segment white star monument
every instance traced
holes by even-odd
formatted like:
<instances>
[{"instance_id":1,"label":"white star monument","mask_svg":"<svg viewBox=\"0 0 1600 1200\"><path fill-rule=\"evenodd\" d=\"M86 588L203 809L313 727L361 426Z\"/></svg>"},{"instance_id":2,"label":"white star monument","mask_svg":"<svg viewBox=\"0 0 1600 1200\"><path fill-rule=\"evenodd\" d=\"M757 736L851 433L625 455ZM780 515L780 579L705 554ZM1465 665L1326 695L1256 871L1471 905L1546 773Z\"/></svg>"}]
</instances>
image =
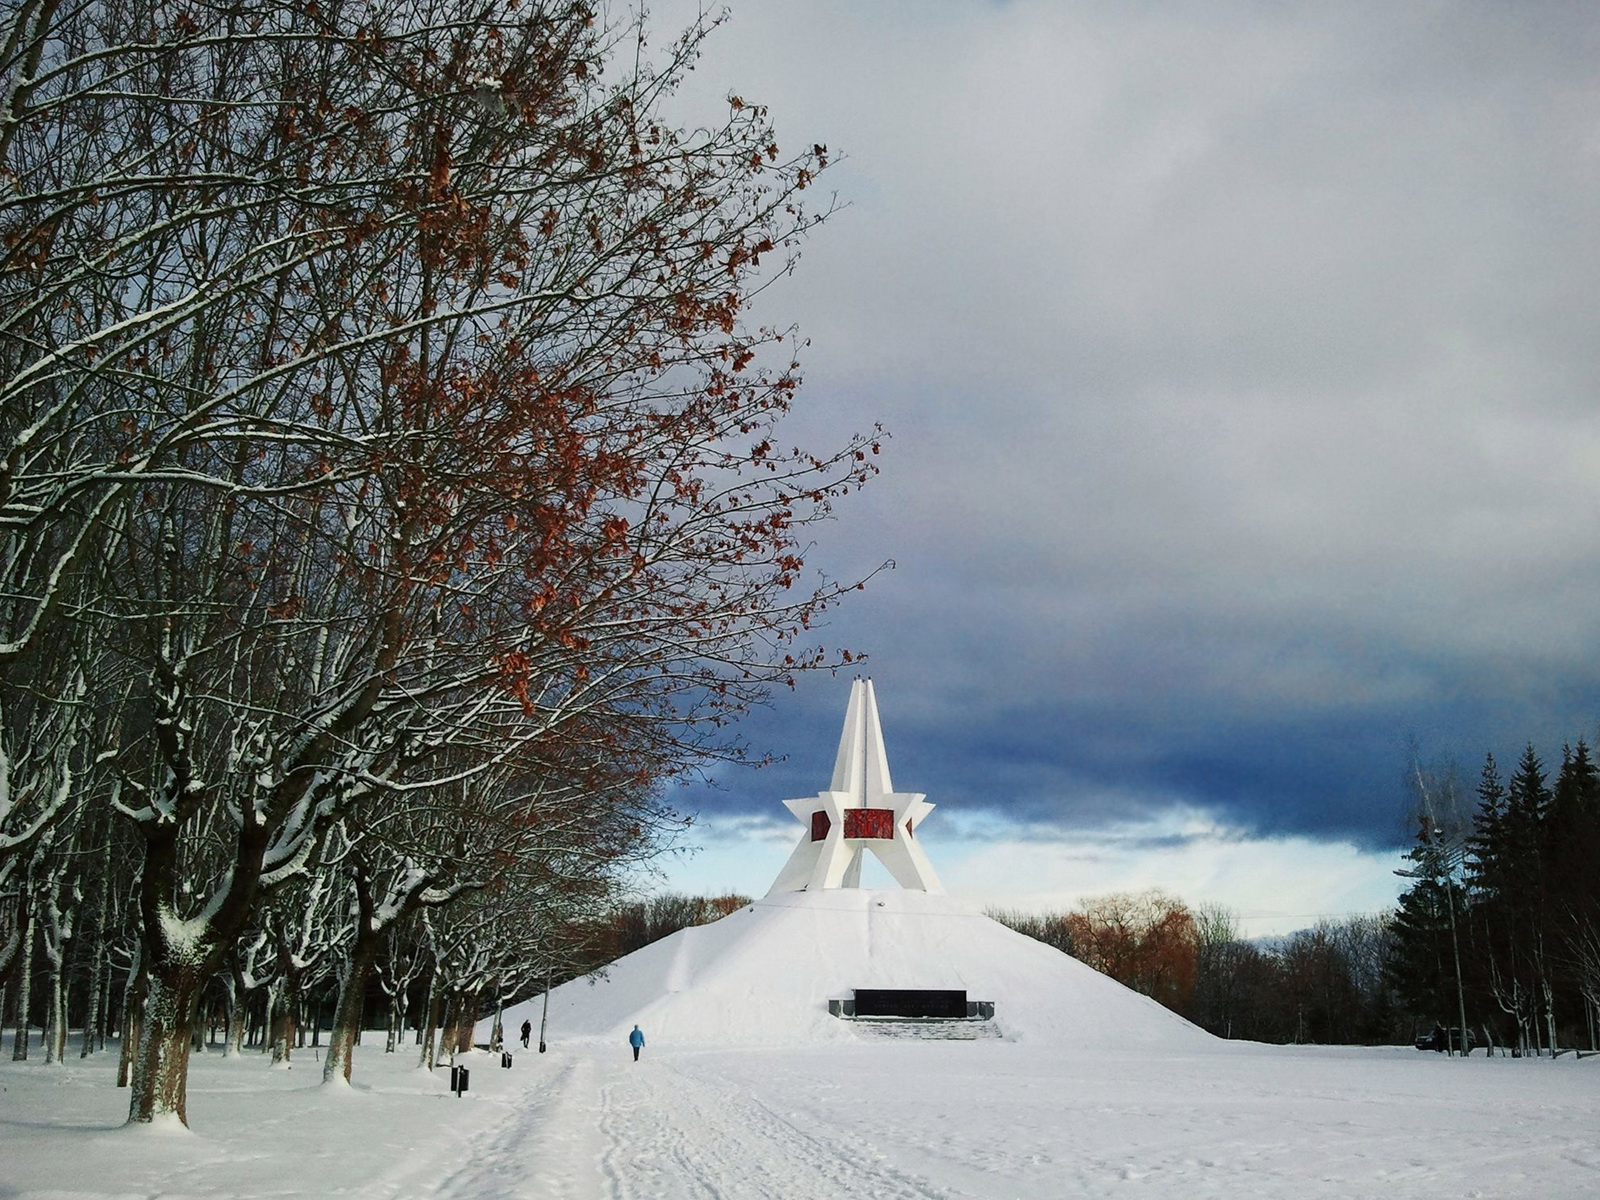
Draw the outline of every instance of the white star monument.
<instances>
[{"instance_id":1,"label":"white star monument","mask_svg":"<svg viewBox=\"0 0 1600 1200\"><path fill-rule=\"evenodd\" d=\"M940 894L944 891L925 853L914 837L915 829L934 807L919 793L894 793L871 679L856 678L853 683L830 788L813 797L783 802L805 827L805 832L768 894L860 887L862 852L870 848L903 888Z\"/></svg>"}]
</instances>

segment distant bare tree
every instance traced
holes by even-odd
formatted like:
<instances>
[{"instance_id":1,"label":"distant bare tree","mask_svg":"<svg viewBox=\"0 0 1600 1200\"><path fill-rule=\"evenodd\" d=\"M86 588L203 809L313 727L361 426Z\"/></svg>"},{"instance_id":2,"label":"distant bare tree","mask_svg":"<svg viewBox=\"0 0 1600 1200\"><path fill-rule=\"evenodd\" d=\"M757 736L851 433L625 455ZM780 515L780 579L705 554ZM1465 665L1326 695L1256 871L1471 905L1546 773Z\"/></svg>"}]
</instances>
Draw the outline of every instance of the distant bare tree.
<instances>
[{"instance_id":1,"label":"distant bare tree","mask_svg":"<svg viewBox=\"0 0 1600 1200\"><path fill-rule=\"evenodd\" d=\"M1117 893L1089 900L1068 918L1077 957L1096 969L1180 1013L1188 1008L1195 983L1196 961L1195 920L1185 904L1154 888L1138 894Z\"/></svg>"},{"instance_id":2,"label":"distant bare tree","mask_svg":"<svg viewBox=\"0 0 1600 1200\"><path fill-rule=\"evenodd\" d=\"M1196 950L1196 984L1193 1002L1194 1019L1204 1027L1225 1037L1232 1037L1234 1025L1245 997L1245 965L1247 957L1241 941L1237 914L1225 905L1208 901L1194 907Z\"/></svg>"},{"instance_id":3,"label":"distant bare tree","mask_svg":"<svg viewBox=\"0 0 1600 1200\"><path fill-rule=\"evenodd\" d=\"M1068 954L1074 954L1072 925L1066 912L1046 912L1038 915L1012 909L992 908L985 911L987 916L1016 931Z\"/></svg>"}]
</instances>

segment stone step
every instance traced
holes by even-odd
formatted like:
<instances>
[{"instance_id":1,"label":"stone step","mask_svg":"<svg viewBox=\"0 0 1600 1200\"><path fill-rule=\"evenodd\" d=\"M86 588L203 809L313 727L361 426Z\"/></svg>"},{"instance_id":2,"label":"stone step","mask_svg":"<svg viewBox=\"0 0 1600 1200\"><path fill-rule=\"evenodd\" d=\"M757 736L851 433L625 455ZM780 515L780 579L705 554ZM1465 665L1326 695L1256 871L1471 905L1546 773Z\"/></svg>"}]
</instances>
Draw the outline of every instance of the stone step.
<instances>
[{"instance_id":1,"label":"stone step","mask_svg":"<svg viewBox=\"0 0 1600 1200\"><path fill-rule=\"evenodd\" d=\"M889 1020L858 1019L850 1021L860 1036L904 1040L935 1040L958 1041L1003 1040L1004 1035L998 1024L992 1021L917 1019Z\"/></svg>"}]
</instances>

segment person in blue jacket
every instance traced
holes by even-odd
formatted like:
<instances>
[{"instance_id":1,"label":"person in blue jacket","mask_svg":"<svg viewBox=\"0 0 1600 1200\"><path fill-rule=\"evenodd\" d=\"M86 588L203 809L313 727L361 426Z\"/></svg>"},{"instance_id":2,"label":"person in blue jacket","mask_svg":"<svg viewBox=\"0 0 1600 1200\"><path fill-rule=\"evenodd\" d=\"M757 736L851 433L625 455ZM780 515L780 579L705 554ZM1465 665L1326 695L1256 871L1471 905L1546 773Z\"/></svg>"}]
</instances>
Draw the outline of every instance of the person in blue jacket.
<instances>
[{"instance_id":1,"label":"person in blue jacket","mask_svg":"<svg viewBox=\"0 0 1600 1200\"><path fill-rule=\"evenodd\" d=\"M636 1024L628 1037L628 1041L632 1048L634 1061L639 1061L640 1052L646 1042L640 1027Z\"/></svg>"}]
</instances>

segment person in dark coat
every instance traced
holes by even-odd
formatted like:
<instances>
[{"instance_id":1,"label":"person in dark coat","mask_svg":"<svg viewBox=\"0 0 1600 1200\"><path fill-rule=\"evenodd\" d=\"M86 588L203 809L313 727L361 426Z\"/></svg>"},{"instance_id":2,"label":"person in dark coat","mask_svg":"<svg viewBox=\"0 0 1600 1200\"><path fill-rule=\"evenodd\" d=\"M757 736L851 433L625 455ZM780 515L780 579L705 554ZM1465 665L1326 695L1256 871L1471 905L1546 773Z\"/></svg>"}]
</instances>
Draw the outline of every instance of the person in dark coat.
<instances>
[{"instance_id":1,"label":"person in dark coat","mask_svg":"<svg viewBox=\"0 0 1600 1200\"><path fill-rule=\"evenodd\" d=\"M522 1024L520 1031L521 1035L521 1043L524 1048L528 1047L532 1028L530 1020L525 1020Z\"/></svg>"},{"instance_id":2,"label":"person in dark coat","mask_svg":"<svg viewBox=\"0 0 1600 1200\"><path fill-rule=\"evenodd\" d=\"M633 1050L633 1058L636 1063L639 1059L641 1050L646 1042L640 1027L636 1024L629 1035L628 1041Z\"/></svg>"}]
</instances>

